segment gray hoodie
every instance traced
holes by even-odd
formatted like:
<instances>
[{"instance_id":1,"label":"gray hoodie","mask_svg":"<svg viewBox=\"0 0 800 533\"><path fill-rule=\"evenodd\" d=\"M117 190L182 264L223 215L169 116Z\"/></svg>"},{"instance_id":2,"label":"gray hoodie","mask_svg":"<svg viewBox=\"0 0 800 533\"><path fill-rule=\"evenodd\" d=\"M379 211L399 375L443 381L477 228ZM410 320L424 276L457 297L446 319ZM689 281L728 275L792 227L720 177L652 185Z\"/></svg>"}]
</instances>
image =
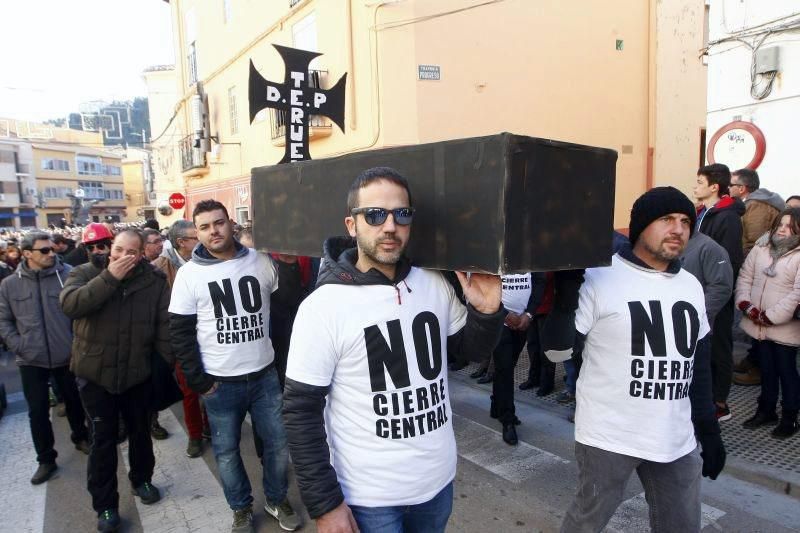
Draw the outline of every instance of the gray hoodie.
<instances>
[{"instance_id":1,"label":"gray hoodie","mask_svg":"<svg viewBox=\"0 0 800 533\"><path fill-rule=\"evenodd\" d=\"M72 321L63 313L59 301L59 295L72 267L57 259L54 266L40 271L30 270L26 260L21 261L16 271L0 283L0 335L8 347L16 356L16 364L50 368L65 366L69 364L72 341Z\"/></svg>"},{"instance_id":2,"label":"gray hoodie","mask_svg":"<svg viewBox=\"0 0 800 533\"><path fill-rule=\"evenodd\" d=\"M733 291L733 269L727 253L724 248L707 235L696 231L689 240L681 258L683 268L695 276L703 287L705 298L708 322L713 326L714 320L718 313L730 299Z\"/></svg>"},{"instance_id":3,"label":"gray hoodie","mask_svg":"<svg viewBox=\"0 0 800 533\"><path fill-rule=\"evenodd\" d=\"M781 196L764 188L759 188L748 195L744 202L746 203L752 201L760 201L766 203L775 208L780 212L785 209L786 205Z\"/></svg>"}]
</instances>

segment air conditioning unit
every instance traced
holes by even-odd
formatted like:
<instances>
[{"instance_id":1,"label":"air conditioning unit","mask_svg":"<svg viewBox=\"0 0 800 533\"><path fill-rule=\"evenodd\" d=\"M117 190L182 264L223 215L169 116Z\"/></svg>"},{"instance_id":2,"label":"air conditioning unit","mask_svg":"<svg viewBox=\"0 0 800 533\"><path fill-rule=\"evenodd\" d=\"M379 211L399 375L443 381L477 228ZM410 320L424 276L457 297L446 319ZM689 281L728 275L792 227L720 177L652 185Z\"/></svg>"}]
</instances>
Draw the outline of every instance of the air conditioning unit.
<instances>
[{"instance_id":1,"label":"air conditioning unit","mask_svg":"<svg viewBox=\"0 0 800 533\"><path fill-rule=\"evenodd\" d=\"M0 201L5 201L6 197L5 199L5 194L1 193L0 194Z\"/></svg>"}]
</instances>

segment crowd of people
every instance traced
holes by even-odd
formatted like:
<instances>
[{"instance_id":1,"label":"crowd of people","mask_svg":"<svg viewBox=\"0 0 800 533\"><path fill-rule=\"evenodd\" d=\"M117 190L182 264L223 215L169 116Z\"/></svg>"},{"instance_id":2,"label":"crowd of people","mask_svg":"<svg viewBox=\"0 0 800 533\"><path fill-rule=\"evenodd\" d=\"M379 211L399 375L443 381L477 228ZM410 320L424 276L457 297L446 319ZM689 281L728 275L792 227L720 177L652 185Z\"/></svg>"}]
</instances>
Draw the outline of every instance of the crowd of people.
<instances>
[{"instance_id":1,"label":"crowd of people","mask_svg":"<svg viewBox=\"0 0 800 533\"><path fill-rule=\"evenodd\" d=\"M784 200L762 187L755 171L716 164L700 167L694 192L697 204L673 187L652 188L634 202L627 237L615 232L612 266L573 271L504 275L431 271L414 266L405 254L415 212L407 179L389 167L370 168L357 176L347 196L346 235L325 240L323 260L255 251L250 228L235 228L224 205L211 199L197 203L191 217L161 231L154 220L138 225L91 223L83 227L0 234L0 336L19 366L38 466L30 482L45 483L58 469L49 406L68 419L73 446L87 455L87 485L101 532L120 528L116 444L128 438L130 487L143 504L156 504L162 495L152 481L155 463L152 440L170 437L158 421L158 412L182 400L190 457L201 457L209 440L232 517L231 532L253 532L253 494L240 454L241 428L249 412L261 466L266 512L288 531L302 527L302 520L287 499L289 456L304 505L321 533L444 531L451 512L457 459L447 372L480 361L474 377L493 384L488 413L500 422L505 443L517 445L514 370L525 344L531 361L527 379L518 388L553 393L556 364L565 364L566 386L558 401L577 404L574 412L578 489L561 531L601 531L621 502L626 481L635 470L644 484L653 531L700 531L700 476L717 479L727 457L719 426L734 416L727 401L732 383L762 386L758 404L742 424L751 430L771 425L774 438L787 439L798 433L800 312L800 196ZM733 335L737 326L753 339L748 358L733 366Z\"/></svg>"}]
</instances>

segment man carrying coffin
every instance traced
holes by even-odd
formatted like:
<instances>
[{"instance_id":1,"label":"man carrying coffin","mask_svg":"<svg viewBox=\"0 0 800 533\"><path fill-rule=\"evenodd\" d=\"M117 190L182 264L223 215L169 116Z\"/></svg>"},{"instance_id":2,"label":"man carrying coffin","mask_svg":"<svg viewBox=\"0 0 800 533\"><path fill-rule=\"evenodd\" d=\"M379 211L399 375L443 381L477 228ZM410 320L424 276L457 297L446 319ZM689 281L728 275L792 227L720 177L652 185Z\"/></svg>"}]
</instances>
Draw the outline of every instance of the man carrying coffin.
<instances>
[{"instance_id":1,"label":"man carrying coffin","mask_svg":"<svg viewBox=\"0 0 800 533\"><path fill-rule=\"evenodd\" d=\"M445 361L447 351L477 361L497 345L505 313L501 303L501 284L498 276L457 273L469 305L465 308L441 273L413 267L403 253L409 240L414 209L407 180L392 168L379 167L366 170L355 179L348 194L346 225L350 237L328 239L317 289L300 306L292 333L285 385L284 416L290 449L301 494L311 517L316 519L318 532L368 532L391 526L393 531L444 531L452 506L452 484L456 469L456 450Z\"/></svg>"},{"instance_id":2,"label":"man carrying coffin","mask_svg":"<svg viewBox=\"0 0 800 533\"><path fill-rule=\"evenodd\" d=\"M630 226L630 244L614 255L611 267L587 269L574 321L579 339L584 340L583 363L577 385L577 408L575 416L576 458L579 472L578 489L560 530L565 533L601 531L622 501L627 480L635 470L644 486L653 532L700 531L700 474L715 479L725 465L725 452L714 411L711 390L710 356L706 336L710 333L702 287L695 277L681 268L680 256L695 226L695 212L692 202L674 187L658 187L642 195L632 206Z\"/></svg>"}]
</instances>

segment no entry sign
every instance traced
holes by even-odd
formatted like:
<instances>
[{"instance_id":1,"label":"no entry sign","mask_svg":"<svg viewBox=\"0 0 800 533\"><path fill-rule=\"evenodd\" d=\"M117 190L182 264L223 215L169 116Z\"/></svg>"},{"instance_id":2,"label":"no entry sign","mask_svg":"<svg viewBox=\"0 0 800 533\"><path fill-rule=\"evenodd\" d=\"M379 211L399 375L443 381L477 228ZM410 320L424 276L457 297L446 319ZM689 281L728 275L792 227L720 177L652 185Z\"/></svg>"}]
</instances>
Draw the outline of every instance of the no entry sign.
<instances>
[{"instance_id":1,"label":"no entry sign","mask_svg":"<svg viewBox=\"0 0 800 533\"><path fill-rule=\"evenodd\" d=\"M182 209L186 203L186 199L184 195L180 193L173 193L169 198L168 202L170 206L174 209Z\"/></svg>"}]
</instances>

